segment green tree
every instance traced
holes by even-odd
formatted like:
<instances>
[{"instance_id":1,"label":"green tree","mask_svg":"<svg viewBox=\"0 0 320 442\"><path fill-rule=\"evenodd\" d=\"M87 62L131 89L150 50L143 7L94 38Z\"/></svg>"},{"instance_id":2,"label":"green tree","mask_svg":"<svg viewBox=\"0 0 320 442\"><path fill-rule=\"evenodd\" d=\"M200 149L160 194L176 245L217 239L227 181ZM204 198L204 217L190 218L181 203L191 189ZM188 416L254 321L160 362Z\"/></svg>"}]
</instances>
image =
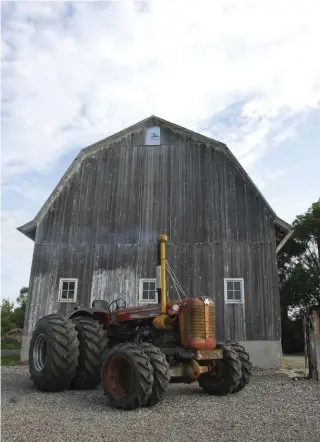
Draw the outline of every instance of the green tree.
<instances>
[{"instance_id":1,"label":"green tree","mask_svg":"<svg viewBox=\"0 0 320 442\"><path fill-rule=\"evenodd\" d=\"M3 299L1 306L1 333L2 337L9 331L14 328L23 328L26 306L28 291L28 287L22 287L19 295L16 300L18 306L14 309L14 303L9 301L8 299Z\"/></svg>"},{"instance_id":2,"label":"green tree","mask_svg":"<svg viewBox=\"0 0 320 442\"><path fill-rule=\"evenodd\" d=\"M20 291L20 293L16 300L18 307L14 309L13 316L15 324L17 324L18 327L23 328L24 324L25 313L27 300L28 292L28 287L22 287Z\"/></svg>"},{"instance_id":3,"label":"green tree","mask_svg":"<svg viewBox=\"0 0 320 442\"><path fill-rule=\"evenodd\" d=\"M20 293L16 301L20 307L24 309L25 312L26 307L28 292L28 287L23 287L20 289Z\"/></svg>"},{"instance_id":4,"label":"green tree","mask_svg":"<svg viewBox=\"0 0 320 442\"><path fill-rule=\"evenodd\" d=\"M279 253L278 260L278 264L280 284L281 303L284 310L289 308L296 309L297 316L301 316L307 308L313 305L320 305L320 202L312 204L306 213L297 216L293 223L294 233Z\"/></svg>"},{"instance_id":5,"label":"green tree","mask_svg":"<svg viewBox=\"0 0 320 442\"><path fill-rule=\"evenodd\" d=\"M13 317L14 303L6 299L3 299L1 305L1 334L3 338L4 334L13 328Z\"/></svg>"}]
</instances>

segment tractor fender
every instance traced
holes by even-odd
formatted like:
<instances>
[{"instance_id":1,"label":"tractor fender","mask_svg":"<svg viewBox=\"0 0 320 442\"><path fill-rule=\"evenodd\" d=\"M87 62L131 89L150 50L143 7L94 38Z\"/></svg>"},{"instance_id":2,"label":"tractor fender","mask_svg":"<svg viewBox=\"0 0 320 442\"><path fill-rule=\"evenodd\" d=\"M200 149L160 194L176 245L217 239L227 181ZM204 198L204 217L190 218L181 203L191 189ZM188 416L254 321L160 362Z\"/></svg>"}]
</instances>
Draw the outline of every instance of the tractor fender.
<instances>
[{"instance_id":1,"label":"tractor fender","mask_svg":"<svg viewBox=\"0 0 320 442\"><path fill-rule=\"evenodd\" d=\"M103 309L93 308L81 308L76 310L69 315L69 319L72 319L76 317L83 316L92 317L104 326L106 326L110 323L110 319L111 313Z\"/></svg>"}]
</instances>

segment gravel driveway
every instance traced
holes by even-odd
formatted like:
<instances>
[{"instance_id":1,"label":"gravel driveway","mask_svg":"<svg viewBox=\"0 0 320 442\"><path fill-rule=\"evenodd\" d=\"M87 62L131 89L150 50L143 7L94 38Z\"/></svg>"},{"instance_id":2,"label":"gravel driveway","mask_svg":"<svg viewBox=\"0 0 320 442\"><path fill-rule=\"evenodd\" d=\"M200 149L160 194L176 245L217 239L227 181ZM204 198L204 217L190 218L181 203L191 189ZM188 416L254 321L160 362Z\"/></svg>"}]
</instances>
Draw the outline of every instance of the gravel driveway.
<instances>
[{"instance_id":1,"label":"gravel driveway","mask_svg":"<svg viewBox=\"0 0 320 442\"><path fill-rule=\"evenodd\" d=\"M41 393L34 390L28 376L28 370L26 366L15 367L2 367L2 442L26 441L30 442L91 441L129 442L211 441L269 441L302 441L315 442L320 440L320 383L304 380L293 381L280 375L257 372L253 378L251 383L243 392L225 397L212 397L205 395L195 384L189 385L171 384L164 400L154 408L123 412L108 407L101 389L87 392L75 391L67 391L63 393Z\"/></svg>"}]
</instances>

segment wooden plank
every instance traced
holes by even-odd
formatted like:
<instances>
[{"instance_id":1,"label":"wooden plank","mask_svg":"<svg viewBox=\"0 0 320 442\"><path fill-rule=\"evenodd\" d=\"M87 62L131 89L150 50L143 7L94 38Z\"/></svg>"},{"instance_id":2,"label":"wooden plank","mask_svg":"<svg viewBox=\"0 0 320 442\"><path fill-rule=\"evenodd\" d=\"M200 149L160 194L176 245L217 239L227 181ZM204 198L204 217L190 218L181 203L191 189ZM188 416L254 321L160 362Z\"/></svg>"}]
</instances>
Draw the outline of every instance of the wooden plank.
<instances>
[{"instance_id":1,"label":"wooden plank","mask_svg":"<svg viewBox=\"0 0 320 442\"><path fill-rule=\"evenodd\" d=\"M118 291L127 296L131 304L136 303L139 278L154 277L157 263L157 237L160 232L169 234L168 256L182 285L190 296L209 296L216 301L217 321L217 333L220 339L231 335L240 339L279 339L280 321L274 230L272 219L263 202L246 182L231 159L213 145L206 145L172 130L164 130L161 146L144 146L144 131L140 129L137 133L132 133L86 158L56 199L38 227L35 251L30 283L32 300L30 304L30 321L55 307L66 313L71 306L59 306L57 302L57 288L60 277L79 277L79 300L85 305L89 305L93 297L104 296L111 301ZM225 277L243 277L245 281L245 307L224 305L223 282Z\"/></svg>"}]
</instances>

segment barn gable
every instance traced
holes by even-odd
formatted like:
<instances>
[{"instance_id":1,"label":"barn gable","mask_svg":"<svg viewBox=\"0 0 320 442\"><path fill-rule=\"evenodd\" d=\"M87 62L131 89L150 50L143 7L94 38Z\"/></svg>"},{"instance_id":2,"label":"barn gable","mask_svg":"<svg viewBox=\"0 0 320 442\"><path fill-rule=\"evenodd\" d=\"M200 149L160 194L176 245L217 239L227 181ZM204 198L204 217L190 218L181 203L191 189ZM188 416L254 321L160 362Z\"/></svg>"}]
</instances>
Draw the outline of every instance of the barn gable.
<instances>
[{"instance_id":1,"label":"barn gable","mask_svg":"<svg viewBox=\"0 0 320 442\"><path fill-rule=\"evenodd\" d=\"M33 220L17 229L31 239L35 241L36 230L40 223L57 203L60 194L69 186L77 172L79 172L85 163L90 163L90 158L94 157L100 153L103 149L127 147L130 146L147 146L161 144L162 146L179 145L183 146L185 144L211 147L216 151L221 153L231 163L247 185L256 195L272 218L275 224L276 240L278 248L283 245L291 230L291 226L278 218L268 203L243 168L225 144L179 126L164 120L155 116L152 116L138 123L112 135L82 150L70 166L39 212Z\"/></svg>"}]
</instances>

